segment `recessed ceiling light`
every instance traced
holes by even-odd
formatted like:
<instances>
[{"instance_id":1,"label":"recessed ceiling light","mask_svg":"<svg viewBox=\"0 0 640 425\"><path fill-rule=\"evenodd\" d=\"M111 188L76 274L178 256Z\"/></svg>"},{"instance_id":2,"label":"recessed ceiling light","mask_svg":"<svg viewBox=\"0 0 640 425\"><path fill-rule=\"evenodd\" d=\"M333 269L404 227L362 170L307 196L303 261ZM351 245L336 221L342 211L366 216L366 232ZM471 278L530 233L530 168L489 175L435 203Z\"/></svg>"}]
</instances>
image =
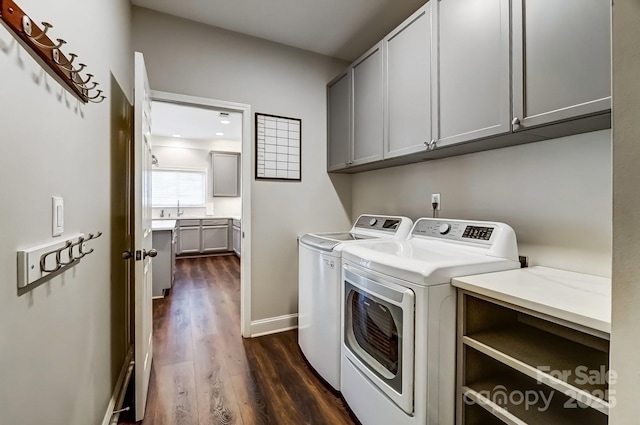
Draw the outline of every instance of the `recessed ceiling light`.
<instances>
[{"instance_id":1,"label":"recessed ceiling light","mask_svg":"<svg viewBox=\"0 0 640 425\"><path fill-rule=\"evenodd\" d=\"M221 120L221 122L220 120L221 124L230 124L230 121L228 120Z\"/></svg>"},{"instance_id":2,"label":"recessed ceiling light","mask_svg":"<svg viewBox=\"0 0 640 425\"><path fill-rule=\"evenodd\" d=\"M216 135L219 136L224 136L224 133L220 132L217 132Z\"/></svg>"},{"instance_id":3,"label":"recessed ceiling light","mask_svg":"<svg viewBox=\"0 0 640 425\"><path fill-rule=\"evenodd\" d=\"M178 138L183 137L179 134L174 134L171 136Z\"/></svg>"}]
</instances>

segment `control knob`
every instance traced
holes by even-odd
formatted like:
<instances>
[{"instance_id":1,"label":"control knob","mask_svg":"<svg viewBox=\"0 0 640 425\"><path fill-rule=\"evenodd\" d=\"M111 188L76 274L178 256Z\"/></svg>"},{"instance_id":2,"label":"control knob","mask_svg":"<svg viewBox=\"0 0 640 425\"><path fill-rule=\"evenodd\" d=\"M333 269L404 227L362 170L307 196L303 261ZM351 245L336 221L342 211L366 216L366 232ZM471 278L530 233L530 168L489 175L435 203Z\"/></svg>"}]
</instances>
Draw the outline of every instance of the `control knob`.
<instances>
[{"instance_id":1,"label":"control knob","mask_svg":"<svg viewBox=\"0 0 640 425\"><path fill-rule=\"evenodd\" d=\"M438 230L441 235L445 235L448 234L451 229L451 225L447 223L444 223L439 226Z\"/></svg>"},{"instance_id":2,"label":"control knob","mask_svg":"<svg viewBox=\"0 0 640 425\"><path fill-rule=\"evenodd\" d=\"M377 222L378 220L376 218L372 218L369 222L370 227L371 226L374 226Z\"/></svg>"}]
</instances>

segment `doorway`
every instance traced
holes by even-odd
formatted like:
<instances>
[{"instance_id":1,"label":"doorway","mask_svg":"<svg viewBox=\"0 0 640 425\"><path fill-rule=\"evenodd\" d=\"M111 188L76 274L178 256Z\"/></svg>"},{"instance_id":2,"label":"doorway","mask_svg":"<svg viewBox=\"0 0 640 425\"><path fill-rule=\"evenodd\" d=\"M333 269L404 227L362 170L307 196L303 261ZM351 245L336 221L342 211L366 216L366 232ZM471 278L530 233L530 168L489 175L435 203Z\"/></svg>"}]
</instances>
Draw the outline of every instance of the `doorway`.
<instances>
[{"instance_id":1,"label":"doorway","mask_svg":"<svg viewBox=\"0 0 640 425\"><path fill-rule=\"evenodd\" d=\"M251 309L251 153L251 110L250 105L165 92L151 91L152 107L152 140L155 140L154 127L160 133L154 169L174 170L179 173L192 173L183 176L194 181L201 180L204 174L206 191L204 207L200 200L184 198L181 204L169 205L164 209L160 204L154 209L153 218L166 218L186 220L191 216L200 220L191 222L192 228L178 234L178 253L183 248L185 253L199 251L204 254L220 249L221 223L216 222L217 217L228 216L228 248L234 247L234 241L240 245L236 248L241 251L240 274L240 332L243 337L250 337ZM220 160L220 167L230 165L231 153L238 153L240 201L227 191L230 184L214 185L212 164L216 160ZM204 133L182 134L169 130L171 123L184 119L186 128L198 128L203 131L214 131L210 137ZM188 161L190 156L196 161L190 166L180 162L180 151L175 150L179 145L190 149L182 160ZM237 226L238 222L230 219L239 216L241 228ZM205 152L205 157L193 153L199 150ZM156 148L152 142L152 151ZM196 229L199 225L199 237Z\"/></svg>"}]
</instances>

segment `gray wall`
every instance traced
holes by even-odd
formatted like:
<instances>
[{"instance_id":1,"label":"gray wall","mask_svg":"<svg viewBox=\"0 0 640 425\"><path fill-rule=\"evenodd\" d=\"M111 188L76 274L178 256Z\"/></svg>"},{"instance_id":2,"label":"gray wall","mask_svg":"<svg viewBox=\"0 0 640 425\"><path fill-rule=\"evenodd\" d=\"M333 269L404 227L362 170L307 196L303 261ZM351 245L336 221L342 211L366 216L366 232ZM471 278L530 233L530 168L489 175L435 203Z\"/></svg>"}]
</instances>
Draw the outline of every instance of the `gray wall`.
<instances>
[{"instance_id":1,"label":"gray wall","mask_svg":"<svg viewBox=\"0 0 640 425\"><path fill-rule=\"evenodd\" d=\"M145 55L151 88L155 90L250 104L253 111L302 119L303 183L252 181L252 321L297 313L297 236L307 232L348 228L350 224L351 210L350 176L329 177L326 172L326 83L348 64L334 59L227 31L175 18L140 8L133 8L133 47Z\"/></svg>"},{"instance_id":2,"label":"gray wall","mask_svg":"<svg viewBox=\"0 0 640 425\"><path fill-rule=\"evenodd\" d=\"M625 425L637 423L640 410L638 399L640 392L640 364L638 360L640 341L638 329L640 322L640 188L640 128L637 123L640 112L640 30L640 4L634 0L616 0L613 7L613 92L614 96L613 115L613 304L611 368L617 372L619 379L614 387L616 404L610 415L610 425Z\"/></svg>"},{"instance_id":3,"label":"gray wall","mask_svg":"<svg viewBox=\"0 0 640 425\"><path fill-rule=\"evenodd\" d=\"M100 104L83 106L48 75L14 39L4 26L0 26L0 119L2 126L0 149L0 232L0 424L32 424L85 425L102 423L113 389L114 379L121 370L124 353L112 357L112 341L124 339L124 328L112 328L112 323L123 323L112 315L110 203L110 99ZM111 72L130 97L132 88L132 57L130 53L130 6L128 0L98 0L90 2L67 0L52 2L25 0L19 4L37 22L45 20L53 24L52 35L69 41L63 52L76 52L110 97ZM51 195L63 196L65 203L65 235L102 231L105 235L91 244L95 251L70 271L18 298L16 287L16 251L51 240Z\"/></svg>"},{"instance_id":4,"label":"gray wall","mask_svg":"<svg viewBox=\"0 0 640 425\"><path fill-rule=\"evenodd\" d=\"M431 216L430 193L441 193L441 217L504 221L516 230L520 254L530 256L530 265L540 265L610 277L611 244L611 132L607 130L558 139L357 174L353 178L353 217L365 212L375 212L407 215L413 218Z\"/></svg>"}]
</instances>

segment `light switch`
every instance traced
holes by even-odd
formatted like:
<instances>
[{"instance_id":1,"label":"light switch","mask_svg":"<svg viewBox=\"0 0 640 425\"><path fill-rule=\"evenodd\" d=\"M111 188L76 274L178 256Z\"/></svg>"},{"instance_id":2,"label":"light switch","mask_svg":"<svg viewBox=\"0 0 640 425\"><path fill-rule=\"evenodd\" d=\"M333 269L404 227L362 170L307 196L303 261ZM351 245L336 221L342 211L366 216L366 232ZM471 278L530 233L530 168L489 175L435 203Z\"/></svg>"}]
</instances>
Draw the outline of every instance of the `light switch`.
<instances>
[{"instance_id":1,"label":"light switch","mask_svg":"<svg viewBox=\"0 0 640 425\"><path fill-rule=\"evenodd\" d=\"M59 236L63 234L64 230L64 207L63 198L54 196L52 198L52 236Z\"/></svg>"}]
</instances>

